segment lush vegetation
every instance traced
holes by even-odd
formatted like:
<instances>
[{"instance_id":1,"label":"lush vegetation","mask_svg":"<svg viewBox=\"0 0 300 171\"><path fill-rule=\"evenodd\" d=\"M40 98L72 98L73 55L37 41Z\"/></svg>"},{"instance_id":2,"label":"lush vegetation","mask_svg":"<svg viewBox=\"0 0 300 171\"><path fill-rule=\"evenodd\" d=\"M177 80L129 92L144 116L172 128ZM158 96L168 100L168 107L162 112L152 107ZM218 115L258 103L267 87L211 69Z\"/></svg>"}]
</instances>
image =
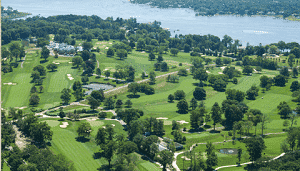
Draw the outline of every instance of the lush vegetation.
<instances>
[{"instance_id":1,"label":"lush vegetation","mask_svg":"<svg viewBox=\"0 0 300 171\"><path fill-rule=\"evenodd\" d=\"M213 0L208 1L192 0L194 1L186 0L170 0L166 1L156 0L131 0L132 3L147 4L157 7L162 8L191 8L200 15L210 15L220 14L220 15L224 14L247 15L280 15L284 17L288 17L295 13L298 17L300 13L299 9L299 5L296 0L291 1L281 0L276 1L268 0L259 1L259 0L249 1L251 0L243 1L238 0L234 1L225 0L221 1L217 1ZM293 6L296 8L289 8Z\"/></svg>"},{"instance_id":2,"label":"lush vegetation","mask_svg":"<svg viewBox=\"0 0 300 171\"><path fill-rule=\"evenodd\" d=\"M193 170L201 169L208 170L230 163L234 165L237 157L239 163L250 161L254 162L274 157L280 154L280 150L290 153L299 149L299 130L295 126L300 121L299 114L300 90L297 67L300 56L299 44L294 42L289 43L279 42L264 46L248 46L244 49L239 48L239 42L226 35L221 39L212 35L187 35L171 38L169 32L162 29L159 22L148 24L139 24L133 19L125 20L108 18L104 20L96 16L85 16L65 15L67 16L35 17L24 20L4 21L2 27L4 33L2 51L2 99L2 140L3 158L7 161L12 170L40 169L42 165L36 161L41 153L54 162L45 166L47 170L83 170L87 167L91 170L101 169L120 170L161 170L158 166L148 161L159 162L164 170L171 167L175 150L188 150L193 144L199 144L190 154L191 163L187 165ZM84 51L76 51L74 57L57 55L56 51L46 47L49 41L62 42L82 47ZM109 84L118 89L113 91L91 90L90 94L84 94L89 90L84 88L91 83ZM240 152L236 155L220 154L221 147L238 148ZM33 143L18 150L20 137L14 135L23 135ZM182 157L186 153L177 157L177 165L183 169ZM232 140L234 144L225 142L219 146L214 143ZM55 118L39 118L33 115L51 116ZM251 167L272 167L268 166L251 165ZM279 133L279 135L265 135L268 133ZM23 160L30 164L25 166ZM15 126L10 123L15 121Z\"/></svg>"}]
</instances>

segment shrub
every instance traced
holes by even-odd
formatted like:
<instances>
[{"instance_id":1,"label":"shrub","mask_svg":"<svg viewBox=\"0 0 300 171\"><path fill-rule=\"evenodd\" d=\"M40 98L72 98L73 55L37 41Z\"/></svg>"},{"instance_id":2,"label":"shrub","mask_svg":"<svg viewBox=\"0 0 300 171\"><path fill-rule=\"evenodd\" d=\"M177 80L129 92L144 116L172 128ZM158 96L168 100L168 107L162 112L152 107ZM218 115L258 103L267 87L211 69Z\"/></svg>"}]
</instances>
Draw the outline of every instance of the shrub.
<instances>
[{"instance_id":1,"label":"shrub","mask_svg":"<svg viewBox=\"0 0 300 171\"><path fill-rule=\"evenodd\" d=\"M179 66L182 66L182 63L179 63Z\"/></svg>"},{"instance_id":2,"label":"shrub","mask_svg":"<svg viewBox=\"0 0 300 171\"><path fill-rule=\"evenodd\" d=\"M231 131L229 131L228 134L228 136L232 136L233 135Z\"/></svg>"},{"instance_id":3,"label":"shrub","mask_svg":"<svg viewBox=\"0 0 300 171\"><path fill-rule=\"evenodd\" d=\"M99 118L106 118L107 114L106 112L100 112L98 115Z\"/></svg>"},{"instance_id":4,"label":"shrub","mask_svg":"<svg viewBox=\"0 0 300 171\"><path fill-rule=\"evenodd\" d=\"M81 113L86 113L86 109L84 109L86 108L82 109Z\"/></svg>"},{"instance_id":5,"label":"shrub","mask_svg":"<svg viewBox=\"0 0 300 171\"><path fill-rule=\"evenodd\" d=\"M116 119L116 116L114 115L110 118L112 119Z\"/></svg>"}]
</instances>

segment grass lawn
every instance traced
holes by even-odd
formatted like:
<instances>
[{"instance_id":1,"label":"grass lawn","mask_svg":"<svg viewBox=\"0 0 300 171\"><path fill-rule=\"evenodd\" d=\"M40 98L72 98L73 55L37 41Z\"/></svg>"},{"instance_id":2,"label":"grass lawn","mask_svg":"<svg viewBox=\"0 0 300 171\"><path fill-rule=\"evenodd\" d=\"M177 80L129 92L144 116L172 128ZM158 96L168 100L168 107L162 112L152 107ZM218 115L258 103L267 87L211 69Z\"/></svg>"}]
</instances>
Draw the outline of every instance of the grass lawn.
<instances>
[{"instance_id":1,"label":"grass lawn","mask_svg":"<svg viewBox=\"0 0 300 171\"><path fill-rule=\"evenodd\" d=\"M109 164L104 158L98 159L93 159L93 154L99 151L100 147L96 145L94 138L96 136L98 128L99 128L107 124L111 124L115 125L114 128L116 134L126 134L119 122L115 121L98 120L94 121L82 121L78 122L66 121L63 122L67 122L70 124L65 129L58 127L63 123L57 119L39 119L46 122L51 126L51 130L53 131L53 135L50 148L56 155L60 153L66 156L68 160L72 160L77 170L96 170L104 164ZM76 130L80 122L85 122L89 122L92 126L92 130L90 138L90 141L86 142L82 142L76 141L77 134ZM160 170L156 165L148 161L141 160L138 165L138 168L144 168L145 171ZM58 123L60 125L53 125Z\"/></svg>"},{"instance_id":2,"label":"grass lawn","mask_svg":"<svg viewBox=\"0 0 300 171\"><path fill-rule=\"evenodd\" d=\"M5 171L10 171L10 167L8 167L8 165L4 162L3 161L3 166L2 170Z\"/></svg>"}]
</instances>

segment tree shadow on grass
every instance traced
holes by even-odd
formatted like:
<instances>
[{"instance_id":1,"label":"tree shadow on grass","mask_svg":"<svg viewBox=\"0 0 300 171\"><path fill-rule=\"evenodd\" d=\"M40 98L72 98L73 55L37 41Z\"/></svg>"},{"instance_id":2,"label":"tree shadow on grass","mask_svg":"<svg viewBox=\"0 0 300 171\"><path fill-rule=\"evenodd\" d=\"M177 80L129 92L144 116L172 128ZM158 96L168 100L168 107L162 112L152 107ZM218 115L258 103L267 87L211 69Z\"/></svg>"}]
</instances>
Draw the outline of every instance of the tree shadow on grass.
<instances>
[{"instance_id":1,"label":"tree shadow on grass","mask_svg":"<svg viewBox=\"0 0 300 171\"><path fill-rule=\"evenodd\" d=\"M100 152L96 152L93 154L93 158L96 159L100 159L102 157L102 153Z\"/></svg>"},{"instance_id":2,"label":"tree shadow on grass","mask_svg":"<svg viewBox=\"0 0 300 171\"><path fill-rule=\"evenodd\" d=\"M204 128L208 129L206 128L211 128L211 125L204 125Z\"/></svg>"},{"instance_id":3,"label":"tree shadow on grass","mask_svg":"<svg viewBox=\"0 0 300 171\"><path fill-rule=\"evenodd\" d=\"M75 137L76 141L83 143L88 142L91 140L89 138L81 137L76 137L76 139Z\"/></svg>"},{"instance_id":4,"label":"tree shadow on grass","mask_svg":"<svg viewBox=\"0 0 300 171\"><path fill-rule=\"evenodd\" d=\"M216 130L213 130L209 131L209 133L220 133L221 131Z\"/></svg>"},{"instance_id":5,"label":"tree shadow on grass","mask_svg":"<svg viewBox=\"0 0 300 171\"><path fill-rule=\"evenodd\" d=\"M126 96L129 98L139 98L140 96L141 95L136 95L130 94Z\"/></svg>"},{"instance_id":6,"label":"tree shadow on grass","mask_svg":"<svg viewBox=\"0 0 300 171\"><path fill-rule=\"evenodd\" d=\"M187 114L189 112L187 111L178 110L177 112L176 110L177 113L182 114Z\"/></svg>"},{"instance_id":7,"label":"tree shadow on grass","mask_svg":"<svg viewBox=\"0 0 300 171\"><path fill-rule=\"evenodd\" d=\"M102 164L100 168L97 168L98 171L110 171L110 169L108 165L109 164L104 164L103 166Z\"/></svg>"},{"instance_id":8,"label":"tree shadow on grass","mask_svg":"<svg viewBox=\"0 0 300 171\"><path fill-rule=\"evenodd\" d=\"M48 62L48 60L41 60L40 63L41 64Z\"/></svg>"}]
</instances>

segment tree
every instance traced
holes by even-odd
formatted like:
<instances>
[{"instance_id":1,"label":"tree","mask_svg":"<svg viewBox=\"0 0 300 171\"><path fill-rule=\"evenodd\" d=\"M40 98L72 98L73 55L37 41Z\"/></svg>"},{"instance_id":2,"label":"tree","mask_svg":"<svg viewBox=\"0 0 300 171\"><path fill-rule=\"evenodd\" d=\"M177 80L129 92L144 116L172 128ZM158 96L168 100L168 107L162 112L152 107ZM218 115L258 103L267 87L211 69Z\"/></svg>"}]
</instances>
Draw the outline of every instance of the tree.
<instances>
[{"instance_id":1,"label":"tree","mask_svg":"<svg viewBox=\"0 0 300 171\"><path fill-rule=\"evenodd\" d=\"M151 71L150 74L150 82L151 84L155 84L155 80L156 82L155 78L156 76L155 72Z\"/></svg>"},{"instance_id":2,"label":"tree","mask_svg":"<svg viewBox=\"0 0 300 171\"><path fill-rule=\"evenodd\" d=\"M284 85L285 87L286 79L283 75L279 74L281 75L278 75L273 78L274 80L275 85L278 86L283 87Z\"/></svg>"},{"instance_id":3,"label":"tree","mask_svg":"<svg viewBox=\"0 0 300 171\"><path fill-rule=\"evenodd\" d=\"M45 60L46 61L49 56L50 52L49 49L48 49L44 46L42 49L41 54L41 58L44 58Z\"/></svg>"},{"instance_id":4,"label":"tree","mask_svg":"<svg viewBox=\"0 0 300 171\"><path fill-rule=\"evenodd\" d=\"M272 84L272 80L268 77L264 75L260 77L260 86L263 88L267 87L268 84L272 85L270 84Z\"/></svg>"},{"instance_id":5,"label":"tree","mask_svg":"<svg viewBox=\"0 0 300 171\"><path fill-rule=\"evenodd\" d=\"M38 71L40 75L41 76L45 76L46 75L46 71L44 67L42 65L38 65L34 67L33 70L34 71Z\"/></svg>"},{"instance_id":6,"label":"tree","mask_svg":"<svg viewBox=\"0 0 300 171\"><path fill-rule=\"evenodd\" d=\"M177 104L177 106L179 113L187 113L188 111L188 104L185 99L181 99Z\"/></svg>"},{"instance_id":7,"label":"tree","mask_svg":"<svg viewBox=\"0 0 300 171\"><path fill-rule=\"evenodd\" d=\"M89 42L83 42L82 44L83 50L90 51L90 50L93 46L93 44Z\"/></svg>"},{"instance_id":8,"label":"tree","mask_svg":"<svg viewBox=\"0 0 300 171\"><path fill-rule=\"evenodd\" d=\"M217 78L212 86L214 89L215 90L220 91L224 91L224 90L226 87L226 83L223 79L219 78L218 79Z\"/></svg>"},{"instance_id":9,"label":"tree","mask_svg":"<svg viewBox=\"0 0 300 171\"><path fill-rule=\"evenodd\" d=\"M266 147L263 139L261 138L251 138L247 139L246 143L246 147L248 152L250 156L249 160L250 159L253 162L260 158L261 158L262 154L262 152Z\"/></svg>"},{"instance_id":10,"label":"tree","mask_svg":"<svg viewBox=\"0 0 300 171\"><path fill-rule=\"evenodd\" d=\"M141 38L139 38L137 42L137 48L138 50L142 50L145 49L145 40Z\"/></svg>"},{"instance_id":11,"label":"tree","mask_svg":"<svg viewBox=\"0 0 300 171\"><path fill-rule=\"evenodd\" d=\"M100 102L104 102L103 101L105 98L103 90L93 90L91 93L91 97L92 97Z\"/></svg>"},{"instance_id":12,"label":"tree","mask_svg":"<svg viewBox=\"0 0 300 171\"><path fill-rule=\"evenodd\" d=\"M115 101L111 98L113 97L108 97L110 98L106 98L104 103L104 107L105 105L107 109L114 109L114 107Z\"/></svg>"},{"instance_id":13,"label":"tree","mask_svg":"<svg viewBox=\"0 0 300 171\"><path fill-rule=\"evenodd\" d=\"M222 59L219 57L215 60L216 66L222 66L223 64Z\"/></svg>"},{"instance_id":14,"label":"tree","mask_svg":"<svg viewBox=\"0 0 300 171\"><path fill-rule=\"evenodd\" d=\"M35 93L33 94L32 94L29 100L31 106L32 105L34 106L38 104L40 100L39 96Z\"/></svg>"},{"instance_id":15,"label":"tree","mask_svg":"<svg viewBox=\"0 0 300 171\"><path fill-rule=\"evenodd\" d=\"M127 51L124 49L118 49L117 51L117 55L120 59L120 60L124 59L127 55Z\"/></svg>"},{"instance_id":16,"label":"tree","mask_svg":"<svg viewBox=\"0 0 300 171\"><path fill-rule=\"evenodd\" d=\"M162 62L160 65L160 68L161 72L165 72L169 70L169 68L166 62Z\"/></svg>"},{"instance_id":17,"label":"tree","mask_svg":"<svg viewBox=\"0 0 300 171\"><path fill-rule=\"evenodd\" d=\"M78 135L78 137L89 137L91 132L92 131L91 126L89 122L81 122L76 131Z\"/></svg>"},{"instance_id":18,"label":"tree","mask_svg":"<svg viewBox=\"0 0 300 171\"><path fill-rule=\"evenodd\" d=\"M290 128L292 128L293 124L296 125L297 125L298 114L295 112L291 112L288 116L288 117L291 122Z\"/></svg>"},{"instance_id":19,"label":"tree","mask_svg":"<svg viewBox=\"0 0 300 171\"><path fill-rule=\"evenodd\" d=\"M39 86L39 91L40 93L44 90L43 86Z\"/></svg>"},{"instance_id":20,"label":"tree","mask_svg":"<svg viewBox=\"0 0 300 171\"><path fill-rule=\"evenodd\" d=\"M89 104L91 109L94 110L99 107L101 103L99 103L101 102L97 100L90 96L90 97L87 98L88 102L88 104Z\"/></svg>"},{"instance_id":21,"label":"tree","mask_svg":"<svg viewBox=\"0 0 300 171\"><path fill-rule=\"evenodd\" d=\"M140 90L140 85L137 83L135 82L128 85L128 92L132 92L135 97L136 93Z\"/></svg>"},{"instance_id":22,"label":"tree","mask_svg":"<svg viewBox=\"0 0 300 171\"><path fill-rule=\"evenodd\" d=\"M280 75L282 75L286 77L289 77L290 75L290 71L289 73L288 67L284 66L285 67L281 68L280 73Z\"/></svg>"},{"instance_id":23,"label":"tree","mask_svg":"<svg viewBox=\"0 0 300 171\"><path fill-rule=\"evenodd\" d=\"M185 99L185 94L183 90L177 90L174 94L175 100L178 100Z\"/></svg>"},{"instance_id":24,"label":"tree","mask_svg":"<svg viewBox=\"0 0 300 171\"><path fill-rule=\"evenodd\" d=\"M221 122L222 121L221 114L221 108L220 108L218 103L216 101L212 107L211 112L211 116L213 121L214 129L215 131L215 126L216 124Z\"/></svg>"},{"instance_id":25,"label":"tree","mask_svg":"<svg viewBox=\"0 0 300 171\"><path fill-rule=\"evenodd\" d=\"M174 95L170 94L168 97L168 100L172 103L175 98Z\"/></svg>"},{"instance_id":26,"label":"tree","mask_svg":"<svg viewBox=\"0 0 300 171\"><path fill-rule=\"evenodd\" d=\"M237 156L238 160L238 164L240 164L241 160L242 152L242 148L240 146L238 149L238 155Z\"/></svg>"},{"instance_id":27,"label":"tree","mask_svg":"<svg viewBox=\"0 0 300 171\"><path fill-rule=\"evenodd\" d=\"M197 69L193 74L193 79L196 79L200 81L200 86L202 82L203 81L207 81L208 75L208 74L205 69Z\"/></svg>"},{"instance_id":28,"label":"tree","mask_svg":"<svg viewBox=\"0 0 300 171\"><path fill-rule=\"evenodd\" d=\"M253 72L253 68L248 65L246 65L243 69L242 73L243 71L243 73L248 75Z\"/></svg>"},{"instance_id":29,"label":"tree","mask_svg":"<svg viewBox=\"0 0 300 171\"><path fill-rule=\"evenodd\" d=\"M298 135L299 137L299 132L300 134L299 128L291 128L288 132L288 134L286 140L286 141L289 145L291 151L294 151L295 145L296 147L296 142Z\"/></svg>"},{"instance_id":30,"label":"tree","mask_svg":"<svg viewBox=\"0 0 300 171\"><path fill-rule=\"evenodd\" d=\"M163 171L166 171L166 167L167 165L171 165L174 159L173 157L173 153L167 150L164 150L160 152L159 153L157 156L156 160L158 160L160 164L161 163L163 166Z\"/></svg>"},{"instance_id":31,"label":"tree","mask_svg":"<svg viewBox=\"0 0 300 171\"><path fill-rule=\"evenodd\" d=\"M241 109L241 108L234 104L230 105L228 105L225 109L224 113L225 113L226 122L226 126L225 127L229 129L231 129L233 126L234 122L239 122L237 121L243 120L241 119L245 116L244 115Z\"/></svg>"},{"instance_id":32,"label":"tree","mask_svg":"<svg viewBox=\"0 0 300 171\"><path fill-rule=\"evenodd\" d=\"M247 96L249 100L255 100L255 97L259 95L258 94L259 88L254 85L252 85L250 89L246 91Z\"/></svg>"},{"instance_id":33,"label":"tree","mask_svg":"<svg viewBox=\"0 0 300 171\"><path fill-rule=\"evenodd\" d=\"M186 69L181 69L178 71L178 75L183 76L187 76L188 74Z\"/></svg>"},{"instance_id":34,"label":"tree","mask_svg":"<svg viewBox=\"0 0 300 171\"><path fill-rule=\"evenodd\" d=\"M284 101L283 102L279 102L281 103L277 106L278 111L279 110L278 114L282 116L283 118L287 118L287 117L291 112L292 114L292 111L289 105Z\"/></svg>"},{"instance_id":35,"label":"tree","mask_svg":"<svg viewBox=\"0 0 300 171\"><path fill-rule=\"evenodd\" d=\"M107 52L107 56L114 56L114 48L109 48Z\"/></svg>"},{"instance_id":36,"label":"tree","mask_svg":"<svg viewBox=\"0 0 300 171\"><path fill-rule=\"evenodd\" d=\"M108 79L108 78L110 75L110 71L108 70L107 69L104 73L107 79Z\"/></svg>"},{"instance_id":37,"label":"tree","mask_svg":"<svg viewBox=\"0 0 300 171\"><path fill-rule=\"evenodd\" d=\"M155 60L155 55L151 52L149 55L148 59L150 60L148 61L152 61Z\"/></svg>"},{"instance_id":38,"label":"tree","mask_svg":"<svg viewBox=\"0 0 300 171\"><path fill-rule=\"evenodd\" d=\"M295 67L293 67L292 72L294 78L298 78L297 77L299 73L298 74L298 69Z\"/></svg>"},{"instance_id":39,"label":"tree","mask_svg":"<svg viewBox=\"0 0 300 171\"><path fill-rule=\"evenodd\" d=\"M122 100L118 99L116 102L116 108L122 108L123 103Z\"/></svg>"},{"instance_id":40,"label":"tree","mask_svg":"<svg viewBox=\"0 0 300 171\"><path fill-rule=\"evenodd\" d=\"M81 66L83 62L83 61L81 57L76 56L76 58L75 56L72 60L72 65L77 67L78 69L80 64Z\"/></svg>"},{"instance_id":41,"label":"tree","mask_svg":"<svg viewBox=\"0 0 300 171\"><path fill-rule=\"evenodd\" d=\"M52 63L53 64L48 64L46 68L49 70L51 70L53 73L56 68L57 70L57 65Z\"/></svg>"},{"instance_id":42,"label":"tree","mask_svg":"<svg viewBox=\"0 0 300 171\"><path fill-rule=\"evenodd\" d=\"M173 54L175 56L178 54L179 50L175 48L171 48L170 50L171 54Z\"/></svg>"},{"instance_id":43,"label":"tree","mask_svg":"<svg viewBox=\"0 0 300 171\"><path fill-rule=\"evenodd\" d=\"M162 55L158 55L157 62L159 63L163 61L165 59L163 59Z\"/></svg>"},{"instance_id":44,"label":"tree","mask_svg":"<svg viewBox=\"0 0 300 171\"><path fill-rule=\"evenodd\" d=\"M37 90L35 86L33 86L30 91L31 95L32 94L37 92Z\"/></svg>"},{"instance_id":45,"label":"tree","mask_svg":"<svg viewBox=\"0 0 300 171\"><path fill-rule=\"evenodd\" d=\"M64 104L68 104L71 98L71 93L70 95L71 91L72 90L64 88L61 92L62 95L60 97L62 100Z\"/></svg>"},{"instance_id":46,"label":"tree","mask_svg":"<svg viewBox=\"0 0 300 171\"><path fill-rule=\"evenodd\" d=\"M300 58L300 49L298 47L294 47L290 52L290 53L295 55L295 58Z\"/></svg>"},{"instance_id":47,"label":"tree","mask_svg":"<svg viewBox=\"0 0 300 171\"><path fill-rule=\"evenodd\" d=\"M198 100L205 100L206 96L206 91L201 87L196 87L193 93L194 98Z\"/></svg>"},{"instance_id":48,"label":"tree","mask_svg":"<svg viewBox=\"0 0 300 171\"><path fill-rule=\"evenodd\" d=\"M37 122L30 125L30 126L29 132L30 130L30 135L33 139L35 142L39 143L43 143L48 140L52 140L52 137L53 133L50 129L52 128L45 122Z\"/></svg>"},{"instance_id":49,"label":"tree","mask_svg":"<svg viewBox=\"0 0 300 171\"><path fill-rule=\"evenodd\" d=\"M97 68L96 71L97 77L100 77L101 76L101 72L100 68Z\"/></svg>"},{"instance_id":50,"label":"tree","mask_svg":"<svg viewBox=\"0 0 300 171\"><path fill-rule=\"evenodd\" d=\"M141 78L144 79L146 76L145 72L142 72Z\"/></svg>"},{"instance_id":51,"label":"tree","mask_svg":"<svg viewBox=\"0 0 300 171\"><path fill-rule=\"evenodd\" d=\"M253 122L253 124L255 127L255 136L256 134L256 128L258 123L261 122L261 118L263 114L262 113L260 110L256 109L250 109L250 111L251 112L247 113L248 119L249 121Z\"/></svg>"},{"instance_id":52,"label":"tree","mask_svg":"<svg viewBox=\"0 0 300 171\"><path fill-rule=\"evenodd\" d=\"M59 108L60 110L59 114L60 118L64 118L66 116L65 112L64 112L62 107Z\"/></svg>"},{"instance_id":53,"label":"tree","mask_svg":"<svg viewBox=\"0 0 300 171\"><path fill-rule=\"evenodd\" d=\"M291 91L293 92L299 90L300 86L298 81L293 81L290 87Z\"/></svg>"},{"instance_id":54,"label":"tree","mask_svg":"<svg viewBox=\"0 0 300 171\"><path fill-rule=\"evenodd\" d=\"M126 107L131 108L132 104L133 103L129 100L128 99L125 103Z\"/></svg>"},{"instance_id":55,"label":"tree","mask_svg":"<svg viewBox=\"0 0 300 171\"><path fill-rule=\"evenodd\" d=\"M207 154L207 157L206 164L209 169L212 170L212 167L217 165L218 161L217 155L215 153L215 149L211 142L208 142L206 145L206 150L205 150Z\"/></svg>"},{"instance_id":56,"label":"tree","mask_svg":"<svg viewBox=\"0 0 300 171\"><path fill-rule=\"evenodd\" d=\"M195 98L192 98L191 102L190 100L190 107L193 109L191 110L195 110L197 106L198 106L197 101Z\"/></svg>"},{"instance_id":57,"label":"tree","mask_svg":"<svg viewBox=\"0 0 300 171\"><path fill-rule=\"evenodd\" d=\"M266 124L270 122L270 117L268 115L264 114L261 115L261 120L259 121L261 121L262 135L263 137L263 131L266 127Z\"/></svg>"}]
</instances>

